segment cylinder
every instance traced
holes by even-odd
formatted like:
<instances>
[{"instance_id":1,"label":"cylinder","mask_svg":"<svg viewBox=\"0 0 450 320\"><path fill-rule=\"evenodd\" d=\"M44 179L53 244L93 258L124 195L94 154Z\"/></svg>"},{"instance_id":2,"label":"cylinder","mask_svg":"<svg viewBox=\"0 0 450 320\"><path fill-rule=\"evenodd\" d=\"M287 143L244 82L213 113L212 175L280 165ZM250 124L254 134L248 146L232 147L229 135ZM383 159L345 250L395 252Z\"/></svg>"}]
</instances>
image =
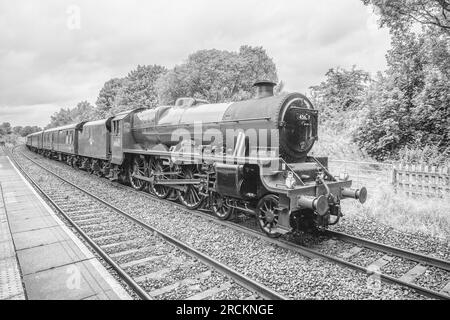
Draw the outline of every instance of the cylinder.
<instances>
[{"instance_id":1,"label":"cylinder","mask_svg":"<svg viewBox=\"0 0 450 320\"><path fill-rule=\"evenodd\" d=\"M298 200L298 206L311 209L315 211L321 216L325 215L328 211L329 210L328 201L326 197L327 196L322 195L318 197L306 196L301 196Z\"/></svg>"}]
</instances>

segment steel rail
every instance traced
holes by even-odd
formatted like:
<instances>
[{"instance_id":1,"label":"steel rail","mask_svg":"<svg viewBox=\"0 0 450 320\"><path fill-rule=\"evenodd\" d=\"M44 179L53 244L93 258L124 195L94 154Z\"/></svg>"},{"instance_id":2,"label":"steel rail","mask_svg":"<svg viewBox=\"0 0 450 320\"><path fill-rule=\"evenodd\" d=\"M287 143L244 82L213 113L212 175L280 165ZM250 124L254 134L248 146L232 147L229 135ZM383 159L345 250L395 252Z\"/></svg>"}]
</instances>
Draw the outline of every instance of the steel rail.
<instances>
[{"instance_id":1,"label":"steel rail","mask_svg":"<svg viewBox=\"0 0 450 320\"><path fill-rule=\"evenodd\" d=\"M249 290L257 293L264 298L270 300L288 300L288 298L269 288L264 285L257 282L252 279L205 254L183 242L154 227L147 224L141 220L134 217L95 195L85 190L81 187L67 180L56 173L38 163L22 153L22 155L35 164L46 171L68 184L98 201L150 232L153 232L190 255L194 257L232 279L240 285L248 289Z\"/></svg>"},{"instance_id":2,"label":"steel rail","mask_svg":"<svg viewBox=\"0 0 450 320\"><path fill-rule=\"evenodd\" d=\"M450 261L448 261L430 256L425 255L408 250L395 247L377 242L368 239L347 234L335 231L327 230L326 234L337 239L350 242L370 249L384 252L388 254L392 254L399 257L425 264L441 269L448 271L450 271Z\"/></svg>"}]
</instances>

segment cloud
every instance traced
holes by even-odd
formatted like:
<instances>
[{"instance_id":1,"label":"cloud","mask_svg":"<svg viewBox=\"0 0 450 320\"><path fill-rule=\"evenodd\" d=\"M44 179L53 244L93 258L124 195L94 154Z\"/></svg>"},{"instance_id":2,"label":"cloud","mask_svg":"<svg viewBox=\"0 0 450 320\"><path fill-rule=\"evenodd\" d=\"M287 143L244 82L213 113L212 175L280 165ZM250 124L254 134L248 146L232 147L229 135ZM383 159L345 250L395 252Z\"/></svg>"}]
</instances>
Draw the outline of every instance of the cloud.
<instances>
[{"instance_id":1,"label":"cloud","mask_svg":"<svg viewBox=\"0 0 450 320\"><path fill-rule=\"evenodd\" d=\"M317 84L328 69L337 66L350 67L354 64L369 71L374 72L385 68L385 55L390 39L387 31L378 29L372 13L358 0L281 1L255 0L236 0L222 1L200 0L179 1L99 0L48 0L44 1L22 0L0 4L0 121L9 121L16 125L36 124L45 125L49 120L49 116L61 107L72 107L80 100L87 100L93 103L104 82L113 77L122 77L139 64L160 64L170 68L180 63L191 53L200 49L213 48L236 51L241 44L262 45L277 64L279 77L285 81L287 90L306 92L309 86ZM80 29L73 29L73 11L71 5L80 9Z\"/></svg>"}]
</instances>

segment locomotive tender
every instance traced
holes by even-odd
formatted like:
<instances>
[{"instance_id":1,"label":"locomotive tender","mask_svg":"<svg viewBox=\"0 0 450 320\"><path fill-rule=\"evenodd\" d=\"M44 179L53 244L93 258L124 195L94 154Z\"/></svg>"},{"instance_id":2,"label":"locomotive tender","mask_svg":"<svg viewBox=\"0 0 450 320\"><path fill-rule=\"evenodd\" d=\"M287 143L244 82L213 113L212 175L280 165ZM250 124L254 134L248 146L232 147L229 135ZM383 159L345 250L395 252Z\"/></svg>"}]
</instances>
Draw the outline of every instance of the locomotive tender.
<instances>
[{"instance_id":1,"label":"locomotive tender","mask_svg":"<svg viewBox=\"0 0 450 320\"><path fill-rule=\"evenodd\" d=\"M366 188L353 189L347 175L335 177L327 169L328 161L326 157L317 158L307 155L317 138L318 113L304 94L290 93L273 96L274 83L267 81L256 82L257 94L254 99L239 102L211 104L204 100L189 98L179 98L173 106L160 106L154 109L137 109L120 113L106 119L79 123L51 129L28 135L26 144L31 150L67 163L74 167L129 184L138 191L146 188L158 197L176 199L190 209L196 209L203 205L211 209L218 218L227 220L237 212L255 215L262 230L270 237L276 237L293 229L298 230L322 229L337 223L342 215L339 201L345 198L352 198L364 203L367 196Z\"/></svg>"}]
</instances>

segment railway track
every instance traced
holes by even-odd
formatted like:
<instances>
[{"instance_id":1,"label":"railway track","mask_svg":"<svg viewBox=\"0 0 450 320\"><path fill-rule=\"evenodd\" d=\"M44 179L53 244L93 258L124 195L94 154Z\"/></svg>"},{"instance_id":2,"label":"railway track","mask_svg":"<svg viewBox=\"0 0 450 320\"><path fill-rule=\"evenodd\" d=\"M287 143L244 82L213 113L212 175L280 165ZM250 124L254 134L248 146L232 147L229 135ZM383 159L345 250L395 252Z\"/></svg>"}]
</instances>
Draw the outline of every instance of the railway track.
<instances>
[{"instance_id":1,"label":"railway track","mask_svg":"<svg viewBox=\"0 0 450 320\"><path fill-rule=\"evenodd\" d=\"M41 169L51 177L53 183L42 183L45 177L33 178L12 155L11 159L22 173L31 183L69 223L98 254L103 258L141 299L207 299L225 292L237 292L252 299L286 300L284 296L242 274L158 229L132 216L64 178L23 154L22 155Z\"/></svg>"},{"instance_id":2,"label":"railway track","mask_svg":"<svg viewBox=\"0 0 450 320\"><path fill-rule=\"evenodd\" d=\"M446 283L441 290L437 291L418 285L413 282L417 277L426 272L428 268L433 267L449 272L450 270L450 262L444 260L376 242L366 239L339 232L327 230L325 234L329 239L327 243L333 243L336 239L346 243L355 244L350 249L338 250L333 254L322 253L319 245L312 248L297 244L287 240L269 238L262 232L256 229L243 226L236 222L232 223L223 221L203 211L197 210L196 211L188 210L190 212L210 219L221 225L227 226L244 233L258 238L286 249L293 251L310 258L321 258L364 273L375 276L384 281L406 287L412 289L425 296L436 299L450 300L450 282ZM400 258L404 260L412 261L416 263L412 268L404 272L402 276L398 278L382 273L381 268L391 262L395 258ZM364 265L355 263L348 260L364 250L363 249L384 253L381 257ZM145 195L155 200L168 202L184 210L187 210L181 204L159 199L150 194ZM129 187L125 187L134 192L139 192Z\"/></svg>"},{"instance_id":3,"label":"railway track","mask_svg":"<svg viewBox=\"0 0 450 320\"><path fill-rule=\"evenodd\" d=\"M437 291L414 283L415 279L429 268L437 268L446 272L450 271L450 262L421 254L361 238L333 231L328 231L324 234L330 239L324 242L328 245L335 244L339 248L339 241L353 246L349 249L337 250L332 254L322 252L319 245L312 248L303 246L281 239L273 239L266 237L263 233L248 227L243 226L237 223L226 222L218 219L211 215L201 210L188 210L183 205L167 200L163 200L150 194L137 191L130 187L110 182L128 190L161 202L165 202L180 209L210 220L214 222L268 242L311 258L321 258L364 273L377 276L380 280L399 285L412 289L421 294L428 297L438 299L450 299L450 283L447 283L441 290ZM398 258L415 262L415 266L408 270L401 277L396 277L386 274L381 271L383 267L389 264L394 258ZM364 265L348 261L364 250L372 250L373 252L384 253L381 257ZM25 155L22 155L40 166L42 166Z\"/></svg>"}]
</instances>

